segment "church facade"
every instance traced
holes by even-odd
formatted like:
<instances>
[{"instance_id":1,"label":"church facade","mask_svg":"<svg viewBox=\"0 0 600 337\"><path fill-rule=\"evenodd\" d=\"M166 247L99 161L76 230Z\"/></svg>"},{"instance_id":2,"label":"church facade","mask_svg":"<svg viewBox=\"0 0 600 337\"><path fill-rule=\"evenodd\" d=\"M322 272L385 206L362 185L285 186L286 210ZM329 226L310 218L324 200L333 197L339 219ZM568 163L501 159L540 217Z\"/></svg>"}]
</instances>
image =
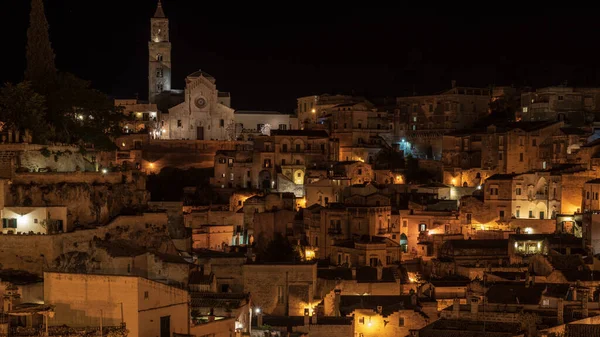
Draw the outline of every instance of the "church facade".
<instances>
[{"instance_id":1,"label":"church facade","mask_svg":"<svg viewBox=\"0 0 600 337\"><path fill-rule=\"evenodd\" d=\"M235 136L234 110L230 106L230 97L229 93L218 91L216 87L216 78L202 71L197 71L187 76L185 82L185 88L182 92L171 89L171 44L169 38L169 22L164 13L160 0L155 14L151 21L151 40L149 44L149 101L158 105L162 111L160 125L160 139L197 140L234 140ZM172 96L177 96L176 104L172 104Z\"/></svg>"}]
</instances>

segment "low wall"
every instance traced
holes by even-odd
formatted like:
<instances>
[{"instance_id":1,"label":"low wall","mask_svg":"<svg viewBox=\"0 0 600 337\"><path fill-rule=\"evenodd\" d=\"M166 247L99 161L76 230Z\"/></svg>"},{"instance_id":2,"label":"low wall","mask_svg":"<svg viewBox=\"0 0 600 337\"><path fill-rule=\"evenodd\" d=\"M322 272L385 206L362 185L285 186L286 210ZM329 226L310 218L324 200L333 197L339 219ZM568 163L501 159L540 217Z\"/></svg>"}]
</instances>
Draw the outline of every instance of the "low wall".
<instances>
[{"instance_id":1,"label":"low wall","mask_svg":"<svg viewBox=\"0 0 600 337\"><path fill-rule=\"evenodd\" d=\"M38 184L50 184L73 183L102 184L117 184L132 181L132 171L124 171L122 172L109 172L105 173L99 172L71 172L67 173L59 172L37 173L16 173L12 179L13 183L20 184L29 184L33 183Z\"/></svg>"}]
</instances>

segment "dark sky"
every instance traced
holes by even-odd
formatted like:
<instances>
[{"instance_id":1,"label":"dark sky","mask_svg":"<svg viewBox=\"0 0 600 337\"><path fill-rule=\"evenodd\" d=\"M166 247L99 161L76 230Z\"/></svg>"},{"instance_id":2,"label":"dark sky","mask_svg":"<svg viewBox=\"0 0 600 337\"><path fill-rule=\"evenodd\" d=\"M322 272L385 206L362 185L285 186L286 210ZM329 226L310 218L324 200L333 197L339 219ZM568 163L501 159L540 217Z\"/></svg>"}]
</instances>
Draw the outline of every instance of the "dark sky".
<instances>
[{"instance_id":1,"label":"dark sky","mask_svg":"<svg viewBox=\"0 0 600 337\"><path fill-rule=\"evenodd\" d=\"M548 86L566 81L573 86L600 86L600 49L595 35L600 31L600 22L594 15L565 9L527 11L526 15L517 16L499 13L494 16L465 12L461 15L431 9L349 8L328 9L323 3L282 3L282 7L270 7L253 1L241 8L228 0L212 6L208 0L164 0L164 9L170 20L172 48L174 88L183 88L185 75L201 68L216 77L219 91L231 91L233 108L239 109L278 110L292 112L298 96L322 93L354 93L372 96L393 96L409 94L414 90L419 94L427 94L448 88L452 79L465 86L510 85ZM46 10L58 68L92 81L94 87L117 97L130 97L137 93L145 100L147 93L147 42L149 38L149 21L156 8L156 0L46 0ZM29 0L10 0L11 6L3 8L0 24L4 34L0 81L19 81L23 73Z\"/></svg>"}]
</instances>

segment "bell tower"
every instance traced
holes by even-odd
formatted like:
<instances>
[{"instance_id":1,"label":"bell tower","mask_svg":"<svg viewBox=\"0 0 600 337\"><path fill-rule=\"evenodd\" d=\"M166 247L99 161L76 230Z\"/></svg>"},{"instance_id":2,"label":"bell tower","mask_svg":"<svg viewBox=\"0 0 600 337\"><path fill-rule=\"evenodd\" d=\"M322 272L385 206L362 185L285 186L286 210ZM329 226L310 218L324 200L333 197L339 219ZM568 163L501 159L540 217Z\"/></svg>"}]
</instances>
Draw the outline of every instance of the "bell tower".
<instances>
[{"instance_id":1,"label":"bell tower","mask_svg":"<svg viewBox=\"0 0 600 337\"><path fill-rule=\"evenodd\" d=\"M157 96L164 91L171 91L171 44L169 40L169 21L166 17L163 10L161 0L159 0L157 8L153 18L151 18L151 31L149 44L149 74L148 78L149 90L149 94L148 98L151 103L157 103Z\"/></svg>"}]
</instances>

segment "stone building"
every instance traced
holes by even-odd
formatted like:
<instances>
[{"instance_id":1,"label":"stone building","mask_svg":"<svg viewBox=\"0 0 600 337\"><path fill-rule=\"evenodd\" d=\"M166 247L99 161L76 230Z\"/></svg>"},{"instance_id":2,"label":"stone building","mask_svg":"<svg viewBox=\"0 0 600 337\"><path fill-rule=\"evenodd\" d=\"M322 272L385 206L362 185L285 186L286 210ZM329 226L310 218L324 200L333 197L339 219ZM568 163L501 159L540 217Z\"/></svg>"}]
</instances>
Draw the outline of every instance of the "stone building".
<instances>
[{"instance_id":1,"label":"stone building","mask_svg":"<svg viewBox=\"0 0 600 337\"><path fill-rule=\"evenodd\" d=\"M275 111L262 111L236 110L234 115L236 132L235 138L242 140L250 140L259 135L270 135L270 130L298 130L298 121L297 117Z\"/></svg>"},{"instance_id":2,"label":"stone building","mask_svg":"<svg viewBox=\"0 0 600 337\"><path fill-rule=\"evenodd\" d=\"M122 131L125 133L129 133L146 132L152 138L160 138L162 131L159 127L159 122L160 118L158 115L158 110L156 104L152 104L135 99L115 99L114 103L116 107L123 107L123 112L128 118L122 126Z\"/></svg>"},{"instance_id":3,"label":"stone building","mask_svg":"<svg viewBox=\"0 0 600 337\"><path fill-rule=\"evenodd\" d=\"M504 222L513 219L555 219L557 214L560 214L561 208L560 204L562 195L561 186L561 175L553 175L548 172L535 172L537 173L513 174L497 174L490 177L486 180L484 192L484 202L490 205L492 213L497 214L496 221Z\"/></svg>"},{"instance_id":4,"label":"stone building","mask_svg":"<svg viewBox=\"0 0 600 337\"><path fill-rule=\"evenodd\" d=\"M339 140L340 151L339 156L340 160L351 161L359 161L373 163L381 148L385 146L386 140L390 141L393 126L386 112L377 111L372 105L367 102L360 103L349 103L336 105L330 108L330 113L322 118L329 124L331 132L331 136Z\"/></svg>"},{"instance_id":5,"label":"stone building","mask_svg":"<svg viewBox=\"0 0 600 337\"><path fill-rule=\"evenodd\" d=\"M387 238L375 236L369 237L365 236L357 239L343 241L335 243L330 249L331 253L328 261L333 265L352 267L362 267L367 266L379 268L383 268L389 265L400 262L401 256L401 252L399 243Z\"/></svg>"},{"instance_id":6,"label":"stone building","mask_svg":"<svg viewBox=\"0 0 600 337\"><path fill-rule=\"evenodd\" d=\"M520 116L523 121L564 120L568 121L572 125L580 125L587 124L595 120L597 112L600 112L600 88L578 88L562 86L552 87L540 88L530 92L523 92L521 95L521 109Z\"/></svg>"},{"instance_id":7,"label":"stone building","mask_svg":"<svg viewBox=\"0 0 600 337\"><path fill-rule=\"evenodd\" d=\"M149 69L148 80L149 89L148 98L151 104L156 104L160 95L164 92L169 92L171 89L171 46L169 32L169 21L166 17L162 7L162 2L159 0L157 9L151 21L151 29L150 34L151 40L148 44L149 58Z\"/></svg>"},{"instance_id":8,"label":"stone building","mask_svg":"<svg viewBox=\"0 0 600 337\"><path fill-rule=\"evenodd\" d=\"M357 97L346 95L337 95L324 94L320 95L316 95L301 97L297 99L297 115L300 129L313 129L317 127L319 119L331 112L331 108L340 104L355 103L363 102L367 104L371 104L363 97Z\"/></svg>"},{"instance_id":9,"label":"stone building","mask_svg":"<svg viewBox=\"0 0 600 337\"><path fill-rule=\"evenodd\" d=\"M350 185L364 184L372 182L374 178L374 173L371 165L360 161L342 161L334 164L330 172L330 177L336 180L338 180L346 178L350 180Z\"/></svg>"},{"instance_id":10,"label":"stone building","mask_svg":"<svg viewBox=\"0 0 600 337\"><path fill-rule=\"evenodd\" d=\"M317 288L317 266L316 262L310 262L301 264L282 264L248 263L243 266L244 284L244 291L252 294L253 304L266 314L281 316L300 316L304 315L305 309L313 309L321 300L315 297Z\"/></svg>"},{"instance_id":11,"label":"stone building","mask_svg":"<svg viewBox=\"0 0 600 337\"><path fill-rule=\"evenodd\" d=\"M216 78L200 70L187 76L185 90L181 91L172 90L171 71L172 67L171 50L169 31L169 21L163 10L160 0L155 14L151 21L151 40L148 45L149 55L149 73L148 77L149 93L149 103L158 105L158 110L162 111L159 127L161 139L214 140L235 140L234 110L230 108L231 98L229 93L219 92L216 87Z\"/></svg>"},{"instance_id":12,"label":"stone building","mask_svg":"<svg viewBox=\"0 0 600 337\"><path fill-rule=\"evenodd\" d=\"M101 319L105 328L119 326L123 323L131 336L156 336L156 331L168 331L168 335L177 334L187 334L189 326L189 296L187 291L136 276L126 276L58 273L54 272L44 272L44 303L55 305L55 315L47 321L50 326L66 325L72 327L97 327Z\"/></svg>"},{"instance_id":13,"label":"stone building","mask_svg":"<svg viewBox=\"0 0 600 337\"><path fill-rule=\"evenodd\" d=\"M486 133L482 138L481 168L504 174L511 173L521 173L533 170L540 170L549 168L551 163L543 160L544 155L540 147L552 141L552 137L564 126L564 122L526 122L510 123L502 125L491 125L487 127Z\"/></svg>"},{"instance_id":14,"label":"stone building","mask_svg":"<svg viewBox=\"0 0 600 337\"><path fill-rule=\"evenodd\" d=\"M365 337L392 336L405 336L410 335L410 331L419 329L436 320L437 316L435 302L425 302L424 299L417 299L417 294L405 296L378 296L342 295L340 301L340 311L342 315L354 315L354 324L356 333Z\"/></svg>"},{"instance_id":15,"label":"stone building","mask_svg":"<svg viewBox=\"0 0 600 337\"><path fill-rule=\"evenodd\" d=\"M454 130L468 128L478 119L488 114L490 95L489 89L478 88L456 87L453 81L453 87L445 92L435 95L398 97L394 120L394 137L396 142L405 152L421 158L437 159L441 158L442 148L442 136L446 133Z\"/></svg>"},{"instance_id":16,"label":"stone building","mask_svg":"<svg viewBox=\"0 0 600 337\"><path fill-rule=\"evenodd\" d=\"M183 102L169 109L169 113L161 115L161 129L165 129L165 134L164 139L211 140L235 140L235 133L234 110L220 99L220 93L216 87L216 79L212 76L202 71L198 71L186 76L185 98Z\"/></svg>"}]
</instances>

